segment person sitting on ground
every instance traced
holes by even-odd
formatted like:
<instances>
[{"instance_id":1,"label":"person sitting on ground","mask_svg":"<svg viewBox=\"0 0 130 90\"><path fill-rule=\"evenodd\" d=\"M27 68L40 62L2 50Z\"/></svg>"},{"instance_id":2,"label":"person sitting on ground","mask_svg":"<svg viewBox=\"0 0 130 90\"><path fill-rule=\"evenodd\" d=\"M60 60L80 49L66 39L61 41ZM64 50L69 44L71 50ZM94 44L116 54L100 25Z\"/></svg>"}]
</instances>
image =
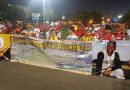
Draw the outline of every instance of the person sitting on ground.
<instances>
[{"instance_id":1,"label":"person sitting on ground","mask_svg":"<svg viewBox=\"0 0 130 90\"><path fill-rule=\"evenodd\" d=\"M96 74L99 75L108 77L111 76L109 77L114 77L122 79L126 79L124 77L124 73L122 69L122 63L121 63L119 55L116 51L116 42L114 41L109 41L107 44L106 50L102 52L102 51L98 53L97 57L96 70Z\"/></svg>"}]
</instances>

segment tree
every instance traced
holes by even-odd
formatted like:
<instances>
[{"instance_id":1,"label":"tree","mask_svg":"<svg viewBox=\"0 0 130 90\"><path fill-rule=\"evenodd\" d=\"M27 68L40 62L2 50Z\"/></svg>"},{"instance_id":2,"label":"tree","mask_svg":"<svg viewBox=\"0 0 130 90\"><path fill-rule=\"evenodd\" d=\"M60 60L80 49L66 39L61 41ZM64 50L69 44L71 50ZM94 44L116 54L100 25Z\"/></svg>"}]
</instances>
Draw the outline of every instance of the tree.
<instances>
[{"instance_id":1,"label":"tree","mask_svg":"<svg viewBox=\"0 0 130 90\"><path fill-rule=\"evenodd\" d=\"M72 12L68 14L68 20L71 21L80 21L85 22L83 21L90 22L88 21L93 20L94 23L101 23L102 18L102 14L96 11L87 12L87 11L82 10L80 11Z\"/></svg>"},{"instance_id":2,"label":"tree","mask_svg":"<svg viewBox=\"0 0 130 90\"><path fill-rule=\"evenodd\" d=\"M121 23L123 23L127 24L130 29L130 10L126 12L123 16L121 20Z\"/></svg>"},{"instance_id":3,"label":"tree","mask_svg":"<svg viewBox=\"0 0 130 90\"><path fill-rule=\"evenodd\" d=\"M91 11L93 12L89 12L89 18L93 20L95 24L101 23L102 19L102 14L96 11Z\"/></svg>"},{"instance_id":4,"label":"tree","mask_svg":"<svg viewBox=\"0 0 130 90\"><path fill-rule=\"evenodd\" d=\"M31 14L31 10L30 12L29 9L27 7L19 5L15 5L13 6L8 8L8 18L7 16L8 20L16 20L20 19L23 20L29 18L30 18Z\"/></svg>"},{"instance_id":5,"label":"tree","mask_svg":"<svg viewBox=\"0 0 130 90\"><path fill-rule=\"evenodd\" d=\"M68 20L73 21L80 21L89 20L89 15L88 17L89 13L86 11L82 10L80 11L72 12L67 15L68 16Z\"/></svg>"}]
</instances>

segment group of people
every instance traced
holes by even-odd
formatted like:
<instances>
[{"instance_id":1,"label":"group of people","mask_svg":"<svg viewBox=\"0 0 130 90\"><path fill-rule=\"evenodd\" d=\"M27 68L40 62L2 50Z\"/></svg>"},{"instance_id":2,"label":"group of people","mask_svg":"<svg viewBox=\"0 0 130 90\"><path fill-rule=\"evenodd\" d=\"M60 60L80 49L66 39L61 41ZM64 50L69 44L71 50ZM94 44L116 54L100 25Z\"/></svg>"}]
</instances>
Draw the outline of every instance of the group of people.
<instances>
[{"instance_id":1,"label":"group of people","mask_svg":"<svg viewBox=\"0 0 130 90\"><path fill-rule=\"evenodd\" d=\"M73 36L75 35L76 41L77 39L79 40L88 42L88 43L93 41L94 40L101 40L99 41L106 40L110 40L108 41L113 40L126 40L128 35L127 34L127 28L124 24L114 25L116 26L109 24L111 25L107 24L109 25L96 25L92 27L89 26L85 27L84 25L78 25L80 26L76 25L72 25L70 28L71 32L73 32L72 35ZM73 39L74 37L72 37L72 41ZM69 37L70 39L70 34Z\"/></svg>"},{"instance_id":2,"label":"group of people","mask_svg":"<svg viewBox=\"0 0 130 90\"><path fill-rule=\"evenodd\" d=\"M62 23L58 21L59 22L47 23L33 23L35 24L29 23L23 24L23 22L22 21L18 21L17 24L13 24L9 21L5 23L1 22L0 23L0 33L9 34L16 34L30 36L38 38L43 38L48 40L55 36L55 38L52 39L55 40L64 39L75 40L79 40L83 41L90 42L93 40L125 40L128 35L127 28L124 24L119 24L115 25L111 24L103 25L99 24L91 26L84 25L83 23L77 24L73 23L73 24L67 26L68 36L65 37L67 38L62 38L62 35L64 35L64 31L63 33L62 31L64 27ZM54 34L55 31L55 35ZM58 39L55 39L56 38Z\"/></svg>"},{"instance_id":3,"label":"group of people","mask_svg":"<svg viewBox=\"0 0 130 90\"><path fill-rule=\"evenodd\" d=\"M6 22L0 22L0 33L3 34L13 34L22 35L34 37L38 38L42 38L43 40L43 37L47 39L47 40L50 39L51 31L56 31L54 32L59 33L59 35L58 33L59 37L61 37L60 34L61 29L62 31L62 27L61 23L58 22L53 24L45 23L32 23L28 22L30 23L24 23L24 25L22 21L18 21L16 22L18 23L14 24L9 21L8 22L4 23ZM45 37L44 35L45 33Z\"/></svg>"},{"instance_id":4,"label":"group of people","mask_svg":"<svg viewBox=\"0 0 130 90\"><path fill-rule=\"evenodd\" d=\"M12 32L11 29L12 31L13 25L10 21L5 22L7 23L1 22L0 23L0 34L4 33L2 34L8 34Z\"/></svg>"}]
</instances>

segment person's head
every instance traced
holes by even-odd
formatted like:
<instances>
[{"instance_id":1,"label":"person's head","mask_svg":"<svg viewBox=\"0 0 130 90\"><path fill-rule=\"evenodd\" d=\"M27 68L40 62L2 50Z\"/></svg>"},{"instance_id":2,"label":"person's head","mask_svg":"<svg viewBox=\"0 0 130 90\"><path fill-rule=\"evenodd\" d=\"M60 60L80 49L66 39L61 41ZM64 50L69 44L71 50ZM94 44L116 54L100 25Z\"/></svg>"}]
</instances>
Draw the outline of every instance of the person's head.
<instances>
[{"instance_id":1,"label":"person's head","mask_svg":"<svg viewBox=\"0 0 130 90\"><path fill-rule=\"evenodd\" d=\"M86 36L88 36L92 34L91 30L89 29L87 29L85 33Z\"/></svg>"},{"instance_id":2,"label":"person's head","mask_svg":"<svg viewBox=\"0 0 130 90\"><path fill-rule=\"evenodd\" d=\"M26 28L28 29L32 29L33 27L34 26L30 23L27 23Z\"/></svg>"},{"instance_id":3,"label":"person's head","mask_svg":"<svg viewBox=\"0 0 130 90\"><path fill-rule=\"evenodd\" d=\"M109 41L107 44L107 52L112 54L114 51L115 49L116 51L116 42L114 41Z\"/></svg>"},{"instance_id":4,"label":"person's head","mask_svg":"<svg viewBox=\"0 0 130 90\"><path fill-rule=\"evenodd\" d=\"M106 35L111 34L111 31L109 30L105 30L104 33Z\"/></svg>"},{"instance_id":5,"label":"person's head","mask_svg":"<svg viewBox=\"0 0 130 90\"><path fill-rule=\"evenodd\" d=\"M106 26L105 24L105 29L108 30L112 30L112 26L108 24Z\"/></svg>"},{"instance_id":6,"label":"person's head","mask_svg":"<svg viewBox=\"0 0 130 90\"><path fill-rule=\"evenodd\" d=\"M55 29L51 30L51 36L56 36L57 34L55 30L53 30Z\"/></svg>"},{"instance_id":7,"label":"person's head","mask_svg":"<svg viewBox=\"0 0 130 90\"><path fill-rule=\"evenodd\" d=\"M34 28L39 28L39 26L37 22L34 26Z\"/></svg>"}]
</instances>

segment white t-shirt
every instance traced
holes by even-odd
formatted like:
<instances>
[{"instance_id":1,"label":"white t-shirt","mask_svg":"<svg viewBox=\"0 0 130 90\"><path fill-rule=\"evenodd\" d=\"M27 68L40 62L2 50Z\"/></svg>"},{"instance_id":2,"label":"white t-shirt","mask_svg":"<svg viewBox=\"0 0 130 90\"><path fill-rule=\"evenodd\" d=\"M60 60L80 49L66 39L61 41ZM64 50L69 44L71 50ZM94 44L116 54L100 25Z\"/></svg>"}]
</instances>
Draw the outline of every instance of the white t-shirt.
<instances>
[{"instance_id":1,"label":"white t-shirt","mask_svg":"<svg viewBox=\"0 0 130 90\"><path fill-rule=\"evenodd\" d=\"M115 50L111 56L108 56L106 52L107 51L102 52L104 53L104 57L102 67L102 69L106 69L107 68L111 65L112 65L113 62L115 57Z\"/></svg>"},{"instance_id":2,"label":"white t-shirt","mask_svg":"<svg viewBox=\"0 0 130 90\"><path fill-rule=\"evenodd\" d=\"M67 40L79 40L79 37L76 35L69 35L68 37L67 35Z\"/></svg>"},{"instance_id":3,"label":"white t-shirt","mask_svg":"<svg viewBox=\"0 0 130 90\"><path fill-rule=\"evenodd\" d=\"M113 62L115 57L115 50L111 56L108 56L105 50L104 52L104 58L102 66L102 69L106 69L106 68L110 67L110 64L111 66ZM110 73L110 76L115 76L116 78L125 79L124 74L122 69L117 69L113 71ZM103 73L105 70L102 70Z\"/></svg>"}]
</instances>

